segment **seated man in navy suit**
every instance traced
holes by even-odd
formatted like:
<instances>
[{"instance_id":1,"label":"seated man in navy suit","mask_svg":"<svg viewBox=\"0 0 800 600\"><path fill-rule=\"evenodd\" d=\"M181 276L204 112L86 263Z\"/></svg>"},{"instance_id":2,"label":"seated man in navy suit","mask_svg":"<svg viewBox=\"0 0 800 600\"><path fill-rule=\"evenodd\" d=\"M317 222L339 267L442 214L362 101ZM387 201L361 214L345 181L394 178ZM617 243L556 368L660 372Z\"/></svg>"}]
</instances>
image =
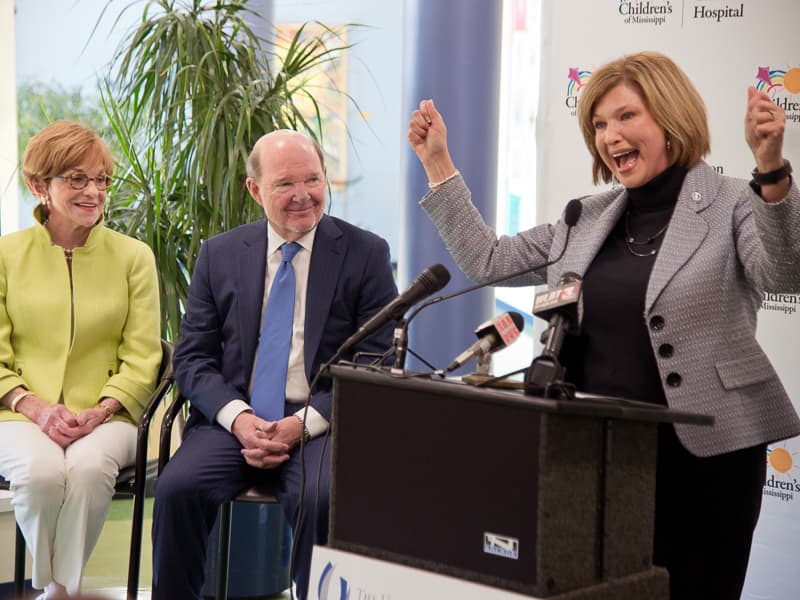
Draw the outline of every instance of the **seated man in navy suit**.
<instances>
[{"instance_id":1,"label":"seated man in navy suit","mask_svg":"<svg viewBox=\"0 0 800 600\"><path fill-rule=\"evenodd\" d=\"M264 135L255 145L247 163L247 187L254 200L264 208L267 220L245 225L207 240L202 246L189 289L186 312L173 360L178 387L192 404L183 442L157 482L153 521L153 599L187 600L201 597L207 541L220 504L255 483L268 478L278 479L278 496L293 530L297 553L294 576L299 599L306 598L312 547L327 537L331 444L322 444L331 418L331 383L308 389L316 372L359 327L397 295L387 243L379 237L326 214L326 174L322 152L313 140L298 132L283 130ZM263 328L276 321L269 296L278 297L287 261L293 270L288 314L282 367L272 357L281 336ZM277 368L282 368L281 384L267 387L279 390L279 413L261 412L260 377L273 377ZM349 352L383 352L392 344L390 323ZM305 436L305 491L301 490L301 466L298 445ZM304 497L302 523L294 522L302 493ZM293 257L282 256L282 246L293 246ZM312 391L307 412L302 406Z\"/></svg>"}]
</instances>

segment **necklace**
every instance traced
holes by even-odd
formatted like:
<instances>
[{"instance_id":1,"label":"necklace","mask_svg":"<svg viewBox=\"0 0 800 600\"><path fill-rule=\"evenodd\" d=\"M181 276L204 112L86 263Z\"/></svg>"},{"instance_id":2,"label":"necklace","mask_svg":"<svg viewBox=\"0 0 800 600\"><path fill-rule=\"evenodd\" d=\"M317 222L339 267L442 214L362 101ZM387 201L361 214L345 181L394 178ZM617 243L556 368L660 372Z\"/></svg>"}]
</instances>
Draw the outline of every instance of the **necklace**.
<instances>
[{"instance_id":1,"label":"necklace","mask_svg":"<svg viewBox=\"0 0 800 600\"><path fill-rule=\"evenodd\" d=\"M67 263L71 265L73 257L74 247L82 246L84 244L76 244L72 247L68 248L59 244L54 241L53 234L49 226L49 219L47 218L41 223L47 231L50 236L52 244L57 246L63 250L65 258Z\"/></svg>"},{"instance_id":2,"label":"necklace","mask_svg":"<svg viewBox=\"0 0 800 600\"><path fill-rule=\"evenodd\" d=\"M654 256L658 252L659 248L654 248L644 252L637 252L634 247L637 246L647 246L651 244L665 233L669 225L669 221L653 235L643 241L637 241L630 231L629 223L630 217L630 210L627 210L625 216L625 235L624 237L627 249L633 256L644 257Z\"/></svg>"}]
</instances>

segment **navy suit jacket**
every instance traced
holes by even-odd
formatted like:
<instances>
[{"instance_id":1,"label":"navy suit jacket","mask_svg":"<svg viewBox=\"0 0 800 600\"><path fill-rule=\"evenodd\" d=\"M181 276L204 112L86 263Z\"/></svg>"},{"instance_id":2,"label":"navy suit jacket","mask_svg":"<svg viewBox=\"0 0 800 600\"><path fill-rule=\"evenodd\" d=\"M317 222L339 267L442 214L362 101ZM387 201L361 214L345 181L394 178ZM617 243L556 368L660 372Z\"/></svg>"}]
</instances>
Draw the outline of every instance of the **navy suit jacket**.
<instances>
[{"instance_id":1,"label":"navy suit jacket","mask_svg":"<svg viewBox=\"0 0 800 600\"><path fill-rule=\"evenodd\" d=\"M186 310L174 356L175 376L179 389L192 403L187 429L201 423L214 423L216 413L233 398L249 401L248 388L258 343L266 270L267 222L263 220L236 228L207 240L201 248L189 289ZM310 382L321 365L332 356L341 344L375 313L397 296L387 242L381 238L336 218L325 215L319 223L312 252L308 279L305 324L304 357L306 376ZM344 359L356 352L384 352L391 344L391 322L355 347ZM313 394L310 404L327 419L331 418L331 393L329 382Z\"/></svg>"}]
</instances>

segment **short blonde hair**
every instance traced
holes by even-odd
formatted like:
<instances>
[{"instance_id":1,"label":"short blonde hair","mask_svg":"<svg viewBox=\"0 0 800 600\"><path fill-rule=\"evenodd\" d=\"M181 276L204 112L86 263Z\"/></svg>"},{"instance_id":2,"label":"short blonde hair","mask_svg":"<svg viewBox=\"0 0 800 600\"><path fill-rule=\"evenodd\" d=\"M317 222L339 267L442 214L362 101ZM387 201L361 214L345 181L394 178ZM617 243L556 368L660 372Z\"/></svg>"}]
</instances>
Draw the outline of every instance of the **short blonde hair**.
<instances>
[{"instance_id":1,"label":"short blonde hair","mask_svg":"<svg viewBox=\"0 0 800 600\"><path fill-rule=\"evenodd\" d=\"M61 120L50 123L30 139L23 154L22 167L25 182L30 187L35 184L44 186L47 179L61 174L67 170L76 166L86 159L97 157L102 164L107 175L112 175L114 164L113 157L107 145L90 127L74 122Z\"/></svg>"},{"instance_id":2,"label":"short blonde hair","mask_svg":"<svg viewBox=\"0 0 800 600\"><path fill-rule=\"evenodd\" d=\"M593 123L593 116L596 104L613 88L624 83L639 94L644 104L656 122L663 128L670 143L668 148L669 162L690 168L710 152L710 135L704 103L699 93L686 75L669 57L657 52L640 52L605 64L595 71L581 93L578 105L578 121L587 147L593 158L592 174L594 183L611 181L612 173L602 160L595 144L595 129Z\"/></svg>"}]
</instances>

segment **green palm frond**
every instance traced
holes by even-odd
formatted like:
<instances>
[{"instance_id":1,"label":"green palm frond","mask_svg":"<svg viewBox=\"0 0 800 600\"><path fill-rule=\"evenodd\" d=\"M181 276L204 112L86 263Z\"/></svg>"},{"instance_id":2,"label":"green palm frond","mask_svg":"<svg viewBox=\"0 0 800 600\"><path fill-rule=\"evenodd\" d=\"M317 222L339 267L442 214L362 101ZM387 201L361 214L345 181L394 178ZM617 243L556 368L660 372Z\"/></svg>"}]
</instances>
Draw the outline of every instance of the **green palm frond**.
<instances>
[{"instance_id":1,"label":"green palm frond","mask_svg":"<svg viewBox=\"0 0 800 600\"><path fill-rule=\"evenodd\" d=\"M303 25L282 48L280 42L260 40L247 23L255 17L242 0L203 2L199 0L147 0L126 5L144 4L141 21L122 42L109 70L117 75L105 79L101 91L102 104L117 146L121 148L113 192L109 198L108 224L151 245L156 255L160 274L164 335L172 339L177 335L189 281L202 240L263 216L262 209L250 199L245 186L245 161L254 142L264 134L279 128L302 129L321 142L322 124L319 106L309 83L310 74L336 60L349 48L334 29L324 27L321 35L308 36ZM312 107L310 116L299 108L299 100Z\"/></svg>"}]
</instances>

